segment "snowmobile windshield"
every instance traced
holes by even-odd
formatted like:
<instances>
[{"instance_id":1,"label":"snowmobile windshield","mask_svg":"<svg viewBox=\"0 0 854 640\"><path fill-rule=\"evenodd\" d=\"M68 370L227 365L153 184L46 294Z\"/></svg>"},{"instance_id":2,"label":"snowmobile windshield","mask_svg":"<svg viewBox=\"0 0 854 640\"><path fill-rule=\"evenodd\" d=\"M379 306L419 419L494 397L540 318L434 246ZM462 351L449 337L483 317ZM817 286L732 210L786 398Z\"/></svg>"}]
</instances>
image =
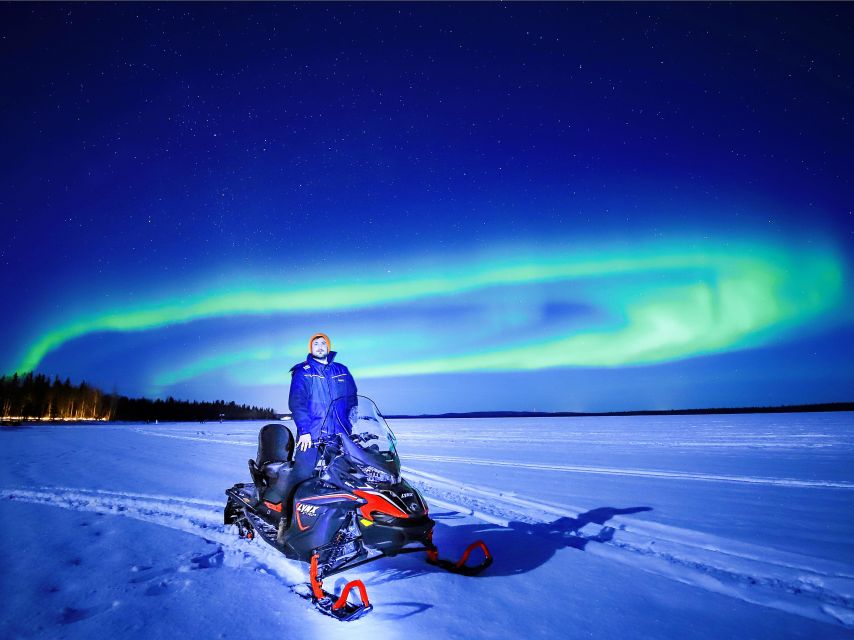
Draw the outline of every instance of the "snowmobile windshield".
<instances>
[{"instance_id":1,"label":"snowmobile windshield","mask_svg":"<svg viewBox=\"0 0 854 640\"><path fill-rule=\"evenodd\" d=\"M363 396L337 398L332 404L325 419L323 433L331 436L341 434L345 451L349 456L362 464L377 467L394 475L399 473L400 465L396 447L396 438L375 404L371 399Z\"/></svg>"}]
</instances>

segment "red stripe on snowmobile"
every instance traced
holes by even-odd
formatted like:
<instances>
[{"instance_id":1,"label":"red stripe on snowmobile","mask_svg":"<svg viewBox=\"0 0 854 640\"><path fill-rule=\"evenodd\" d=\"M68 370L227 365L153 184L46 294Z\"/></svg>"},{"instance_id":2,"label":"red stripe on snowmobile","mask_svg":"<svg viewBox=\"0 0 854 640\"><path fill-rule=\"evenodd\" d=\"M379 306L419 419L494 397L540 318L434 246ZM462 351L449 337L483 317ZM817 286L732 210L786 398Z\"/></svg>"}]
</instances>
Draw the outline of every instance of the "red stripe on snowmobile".
<instances>
[{"instance_id":1,"label":"red stripe on snowmobile","mask_svg":"<svg viewBox=\"0 0 854 640\"><path fill-rule=\"evenodd\" d=\"M304 498L300 498L300 502L315 500L328 499L340 499L357 500L357 498L350 494L345 494L342 493L338 494L330 494L317 496L313 496Z\"/></svg>"},{"instance_id":2,"label":"red stripe on snowmobile","mask_svg":"<svg viewBox=\"0 0 854 640\"><path fill-rule=\"evenodd\" d=\"M296 514L296 520L298 527L300 531L304 531L311 527L309 525L304 526L301 521L300 514L300 513L297 509Z\"/></svg>"},{"instance_id":3,"label":"red stripe on snowmobile","mask_svg":"<svg viewBox=\"0 0 854 640\"><path fill-rule=\"evenodd\" d=\"M373 520L372 513L379 512L399 518L408 518L409 515L396 506L391 500L379 493L371 492L360 490L354 490L355 494L368 502L359 508L359 510L363 517L368 520Z\"/></svg>"},{"instance_id":4,"label":"red stripe on snowmobile","mask_svg":"<svg viewBox=\"0 0 854 640\"><path fill-rule=\"evenodd\" d=\"M365 586L361 580L354 580L346 584L338 600L333 604L332 609L337 610L346 605L348 595L353 587L357 588L361 601L366 608L370 605Z\"/></svg>"},{"instance_id":5,"label":"red stripe on snowmobile","mask_svg":"<svg viewBox=\"0 0 854 640\"><path fill-rule=\"evenodd\" d=\"M265 500L264 503L268 508L274 511L281 513L282 511L282 504L280 503L272 503Z\"/></svg>"}]
</instances>

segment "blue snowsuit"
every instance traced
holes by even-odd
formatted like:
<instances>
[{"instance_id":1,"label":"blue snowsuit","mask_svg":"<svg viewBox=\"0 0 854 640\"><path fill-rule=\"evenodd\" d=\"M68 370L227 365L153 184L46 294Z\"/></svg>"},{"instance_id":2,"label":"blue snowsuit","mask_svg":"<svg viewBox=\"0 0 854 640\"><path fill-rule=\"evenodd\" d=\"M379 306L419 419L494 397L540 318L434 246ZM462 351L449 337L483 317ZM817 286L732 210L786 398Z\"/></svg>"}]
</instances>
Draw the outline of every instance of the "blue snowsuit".
<instances>
[{"instance_id":1,"label":"blue snowsuit","mask_svg":"<svg viewBox=\"0 0 854 640\"><path fill-rule=\"evenodd\" d=\"M347 367L334 361L337 352L332 351L327 356L327 364L321 363L309 354L306 360L291 368L292 377L289 395L289 407L297 428L298 436L310 433L313 443L321 436L321 428L332 401L341 397L347 397L348 401L339 403L342 416L331 416L327 428L331 434L347 423L346 418L350 408L357 403L357 388L354 380ZM295 483L311 477L317 461L317 448L313 446L304 452L296 449L295 467L293 473Z\"/></svg>"}]
</instances>

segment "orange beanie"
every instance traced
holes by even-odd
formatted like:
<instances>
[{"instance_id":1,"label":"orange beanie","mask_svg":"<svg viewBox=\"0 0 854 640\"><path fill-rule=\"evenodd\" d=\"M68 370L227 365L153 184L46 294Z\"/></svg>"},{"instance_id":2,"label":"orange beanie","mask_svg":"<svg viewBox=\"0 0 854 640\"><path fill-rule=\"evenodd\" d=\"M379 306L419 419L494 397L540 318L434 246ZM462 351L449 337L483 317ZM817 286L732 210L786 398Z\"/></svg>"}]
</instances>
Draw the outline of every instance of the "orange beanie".
<instances>
[{"instance_id":1,"label":"orange beanie","mask_svg":"<svg viewBox=\"0 0 854 640\"><path fill-rule=\"evenodd\" d=\"M325 339L327 343L327 347L330 352L332 351L332 346L331 341L328 336L324 333L314 333L308 343L309 347L308 352L312 354L312 344L315 339L321 337Z\"/></svg>"}]
</instances>

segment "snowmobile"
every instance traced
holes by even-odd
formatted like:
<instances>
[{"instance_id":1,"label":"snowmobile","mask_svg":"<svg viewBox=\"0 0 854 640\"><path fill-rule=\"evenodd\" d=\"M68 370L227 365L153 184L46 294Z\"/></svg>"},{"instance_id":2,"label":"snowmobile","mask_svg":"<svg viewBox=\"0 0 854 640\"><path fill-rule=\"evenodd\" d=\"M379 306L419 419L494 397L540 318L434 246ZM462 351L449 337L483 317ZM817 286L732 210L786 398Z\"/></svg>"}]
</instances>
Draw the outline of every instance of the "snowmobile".
<instances>
[{"instance_id":1,"label":"snowmobile","mask_svg":"<svg viewBox=\"0 0 854 640\"><path fill-rule=\"evenodd\" d=\"M225 524L236 525L239 536L252 540L257 535L286 556L309 564L309 583L312 602L324 613L341 620L353 620L372 610L364 584L359 580L348 582L337 596L323 589L323 580L330 576L379 559L400 554L424 551L428 563L451 572L474 576L492 564L492 558L486 545L480 540L469 545L458 562L441 559L433 539L434 521L428 516L428 506L422 495L401 476L395 436L372 400L364 396L339 398L331 403L323 422L320 437L312 446L318 446L318 461L312 477L296 484L291 478L294 462L294 437L284 424L273 423L260 428L256 460L248 460L252 482L237 484L226 490ZM467 565L470 554L477 549L482 551L483 561L475 565ZM347 599L355 589L361 602L351 602Z\"/></svg>"}]
</instances>

